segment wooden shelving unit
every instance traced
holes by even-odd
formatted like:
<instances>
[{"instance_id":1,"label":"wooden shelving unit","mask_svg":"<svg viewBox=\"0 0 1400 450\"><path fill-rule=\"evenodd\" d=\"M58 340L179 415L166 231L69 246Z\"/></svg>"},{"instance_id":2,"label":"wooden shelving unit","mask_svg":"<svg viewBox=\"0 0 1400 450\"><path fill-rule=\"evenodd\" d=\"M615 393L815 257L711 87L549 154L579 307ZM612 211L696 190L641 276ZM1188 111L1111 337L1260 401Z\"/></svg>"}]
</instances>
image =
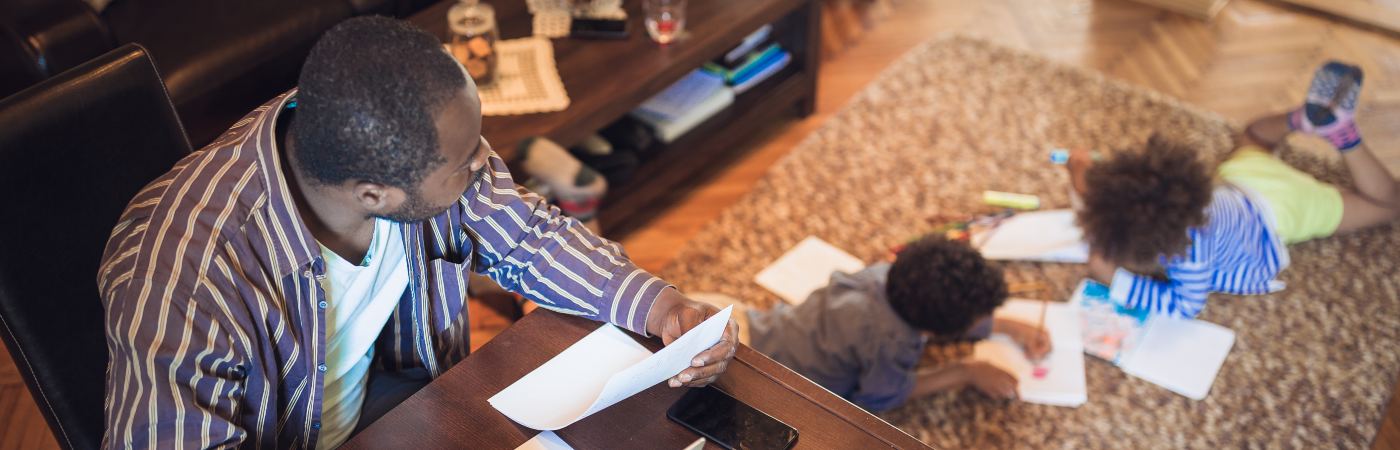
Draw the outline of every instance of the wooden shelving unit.
<instances>
[{"instance_id":1,"label":"wooden shelving unit","mask_svg":"<svg viewBox=\"0 0 1400 450\"><path fill-rule=\"evenodd\" d=\"M483 133L500 155L509 160L518 142L532 136L545 136L568 147L620 118L645 101L706 62L716 58L762 25L774 23L774 38L794 57L788 67L736 98L734 103L673 143L651 151L631 181L611 188L599 215L606 235L617 238L636 229L663 208L667 196L710 176L742 153L740 144L761 127L788 116L807 116L814 110L820 47L820 5L818 0L691 1L688 6L686 39L664 48L649 40L642 22L641 1L626 1L632 36L618 41L554 39L556 63L572 102L569 108L561 112L484 118ZM530 35L530 18L523 1L493 1L505 40ZM451 0L426 9L409 20L446 39L446 12Z\"/></svg>"}]
</instances>

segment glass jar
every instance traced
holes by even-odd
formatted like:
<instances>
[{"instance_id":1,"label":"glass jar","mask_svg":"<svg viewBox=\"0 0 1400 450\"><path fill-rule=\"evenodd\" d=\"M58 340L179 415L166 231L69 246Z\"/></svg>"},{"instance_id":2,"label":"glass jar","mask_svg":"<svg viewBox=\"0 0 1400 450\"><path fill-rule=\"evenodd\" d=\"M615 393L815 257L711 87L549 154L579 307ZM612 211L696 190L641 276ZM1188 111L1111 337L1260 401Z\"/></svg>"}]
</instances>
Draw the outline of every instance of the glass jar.
<instances>
[{"instance_id":1,"label":"glass jar","mask_svg":"<svg viewBox=\"0 0 1400 450\"><path fill-rule=\"evenodd\" d=\"M448 22L452 35L450 47L452 53L463 65L478 85L488 84L493 80L497 70L498 56L495 45L499 38L499 34L494 9L488 4L481 3L477 0L462 0L450 8L448 15Z\"/></svg>"}]
</instances>

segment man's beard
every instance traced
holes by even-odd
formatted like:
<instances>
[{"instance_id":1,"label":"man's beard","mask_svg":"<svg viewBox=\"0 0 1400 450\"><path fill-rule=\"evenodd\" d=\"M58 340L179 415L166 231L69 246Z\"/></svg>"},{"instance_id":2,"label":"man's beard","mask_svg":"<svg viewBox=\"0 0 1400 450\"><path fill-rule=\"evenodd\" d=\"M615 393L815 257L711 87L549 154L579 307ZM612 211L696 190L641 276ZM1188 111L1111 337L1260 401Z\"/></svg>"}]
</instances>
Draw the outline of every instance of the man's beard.
<instances>
[{"instance_id":1,"label":"man's beard","mask_svg":"<svg viewBox=\"0 0 1400 450\"><path fill-rule=\"evenodd\" d=\"M405 190L406 200L396 211L386 214L373 216L399 223L410 223L426 221L443 213L452 206L451 204L440 206L434 206L427 203L418 189ZM483 178L489 176L487 169L483 168L478 170L471 175L471 180L467 185L469 190L481 183ZM462 198L459 194L458 201ZM460 195L468 195L464 193Z\"/></svg>"},{"instance_id":2,"label":"man's beard","mask_svg":"<svg viewBox=\"0 0 1400 450\"><path fill-rule=\"evenodd\" d=\"M375 215L375 217L384 219L399 223L412 223L426 221L443 213L450 206L437 206L428 204L416 189L412 191L405 191L406 198L403 204L396 210L392 212L380 215Z\"/></svg>"}]
</instances>

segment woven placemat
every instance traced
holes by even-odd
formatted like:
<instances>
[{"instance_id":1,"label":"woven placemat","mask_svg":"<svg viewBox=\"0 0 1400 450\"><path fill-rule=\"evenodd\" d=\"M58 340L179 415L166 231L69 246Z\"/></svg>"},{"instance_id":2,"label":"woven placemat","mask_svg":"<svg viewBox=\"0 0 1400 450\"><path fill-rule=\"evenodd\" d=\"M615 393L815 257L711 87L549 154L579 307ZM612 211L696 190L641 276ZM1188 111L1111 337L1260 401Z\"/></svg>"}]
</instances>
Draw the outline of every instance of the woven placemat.
<instances>
[{"instance_id":1,"label":"woven placemat","mask_svg":"<svg viewBox=\"0 0 1400 450\"><path fill-rule=\"evenodd\" d=\"M499 58L495 76L490 83L477 87L482 105L482 114L486 116L497 116L559 111L567 108L571 103L556 67L551 40L541 37L524 38L498 41L495 50Z\"/></svg>"}]
</instances>

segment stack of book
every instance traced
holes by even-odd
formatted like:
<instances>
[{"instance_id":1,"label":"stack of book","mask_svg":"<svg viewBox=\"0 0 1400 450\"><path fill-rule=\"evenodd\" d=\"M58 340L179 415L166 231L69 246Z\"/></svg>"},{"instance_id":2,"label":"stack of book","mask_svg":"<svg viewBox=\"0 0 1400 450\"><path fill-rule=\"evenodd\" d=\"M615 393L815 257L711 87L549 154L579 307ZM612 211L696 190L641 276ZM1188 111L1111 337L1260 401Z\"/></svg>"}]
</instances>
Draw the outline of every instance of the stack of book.
<instances>
[{"instance_id":1,"label":"stack of book","mask_svg":"<svg viewBox=\"0 0 1400 450\"><path fill-rule=\"evenodd\" d=\"M792 55L771 39L772 29L771 25L766 25L747 37L739 44L714 61L705 65L705 69L723 76L727 84L733 88L735 94L740 94L767 79L787 66L792 61Z\"/></svg>"},{"instance_id":2,"label":"stack of book","mask_svg":"<svg viewBox=\"0 0 1400 450\"><path fill-rule=\"evenodd\" d=\"M696 70L646 101L632 112L631 116L650 127L657 139L668 144L732 104L736 96L752 88L786 67L792 61L792 55L772 40L772 25L765 25L720 57Z\"/></svg>"},{"instance_id":3,"label":"stack of book","mask_svg":"<svg viewBox=\"0 0 1400 450\"><path fill-rule=\"evenodd\" d=\"M632 112L633 117L651 127L658 139L665 143L670 143L734 102L734 92L726 84L723 76L704 70L695 70L663 91L649 99Z\"/></svg>"}]
</instances>

